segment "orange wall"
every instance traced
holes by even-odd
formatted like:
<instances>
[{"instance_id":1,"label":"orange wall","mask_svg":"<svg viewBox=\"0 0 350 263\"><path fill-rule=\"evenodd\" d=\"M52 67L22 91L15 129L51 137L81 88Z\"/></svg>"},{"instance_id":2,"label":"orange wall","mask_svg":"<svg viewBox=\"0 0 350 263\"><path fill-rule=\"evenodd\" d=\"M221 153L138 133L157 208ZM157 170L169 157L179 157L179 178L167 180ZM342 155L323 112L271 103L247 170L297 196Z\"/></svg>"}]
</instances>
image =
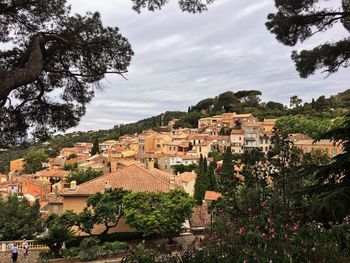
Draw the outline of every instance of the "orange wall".
<instances>
[{"instance_id":1,"label":"orange wall","mask_svg":"<svg viewBox=\"0 0 350 263\"><path fill-rule=\"evenodd\" d=\"M10 161L10 172L21 171L23 170L24 163L23 159L18 159Z\"/></svg>"}]
</instances>

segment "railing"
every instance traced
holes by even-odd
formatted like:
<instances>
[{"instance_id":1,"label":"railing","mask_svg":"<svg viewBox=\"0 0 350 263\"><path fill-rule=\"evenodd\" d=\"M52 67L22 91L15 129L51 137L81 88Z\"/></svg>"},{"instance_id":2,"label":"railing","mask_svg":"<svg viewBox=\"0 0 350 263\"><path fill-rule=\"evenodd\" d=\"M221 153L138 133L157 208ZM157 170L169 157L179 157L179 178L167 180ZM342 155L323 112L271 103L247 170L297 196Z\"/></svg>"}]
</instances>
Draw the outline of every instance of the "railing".
<instances>
[{"instance_id":1,"label":"railing","mask_svg":"<svg viewBox=\"0 0 350 263\"><path fill-rule=\"evenodd\" d=\"M11 251L11 244L17 244L17 246L20 250L22 248L23 240L18 240L20 241L0 241L0 246L1 252ZM36 241L32 240L27 240L27 242L29 246L29 250L45 250L49 248L46 245L40 244Z\"/></svg>"}]
</instances>

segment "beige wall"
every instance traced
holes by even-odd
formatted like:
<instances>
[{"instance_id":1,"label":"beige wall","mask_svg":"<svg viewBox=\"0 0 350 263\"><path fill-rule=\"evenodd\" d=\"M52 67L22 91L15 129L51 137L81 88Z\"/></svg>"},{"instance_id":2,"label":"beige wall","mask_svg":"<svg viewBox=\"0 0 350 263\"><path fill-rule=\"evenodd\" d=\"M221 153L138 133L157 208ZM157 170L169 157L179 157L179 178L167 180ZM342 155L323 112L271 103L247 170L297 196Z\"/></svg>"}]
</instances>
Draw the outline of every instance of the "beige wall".
<instances>
[{"instance_id":1,"label":"beige wall","mask_svg":"<svg viewBox=\"0 0 350 263\"><path fill-rule=\"evenodd\" d=\"M86 203L87 197L64 197L63 204L63 212L68 210L72 210L77 213L78 213L82 212L86 205ZM123 232L135 232L135 229L132 228L127 225L126 226L125 219L121 218L117 226L117 227L110 229L108 233ZM106 228L102 225L95 225L94 229L93 230L93 234L99 234ZM84 233L79 233L80 235L84 235Z\"/></svg>"},{"instance_id":2,"label":"beige wall","mask_svg":"<svg viewBox=\"0 0 350 263\"><path fill-rule=\"evenodd\" d=\"M195 180L189 182L185 183L187 182L182 182L182 184L184 191L190 195L191 196L195 195L194 194L194 190Z\"/></svg>"}]
</instances>

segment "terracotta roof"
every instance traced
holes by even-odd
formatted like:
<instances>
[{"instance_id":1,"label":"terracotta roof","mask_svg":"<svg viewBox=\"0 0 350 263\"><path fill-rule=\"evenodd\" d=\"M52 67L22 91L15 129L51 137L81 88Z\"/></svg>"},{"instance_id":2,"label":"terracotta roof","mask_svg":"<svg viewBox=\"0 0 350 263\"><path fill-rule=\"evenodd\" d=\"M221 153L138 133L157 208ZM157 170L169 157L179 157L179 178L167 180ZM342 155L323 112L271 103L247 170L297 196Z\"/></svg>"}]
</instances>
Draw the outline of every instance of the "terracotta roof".
<instances>
[{"instance_id":1,"label":"terracotta roof","mask_svg":"<svg viewBox=\"0 0 350 263\"><path fill-rule=\"evenodd\" d=\"M51 169L47 170L44 170L36 172L34 176L38 176L51 177L64 177L68 176L68 171L57 169Z\"/></svg>"},{"instance_id":2,"label":"terracotta roof","mask_svg":"<svg viewBox=\"0 0 350 263\"><path fill-rule=\"evenodd\" d=\"M100 192L104 192L106 181L113 188L121 188L135 192L156 192L154 191L168 192L173 186L180 187L178 181L172 184L173 175L156 169L148 170L138 165L134 164L121 169L116 171L117 172L107 174L84 183L77 186L77 188L73 190L69 189L64 191L59 194L62 196L88 196Z\"/></svg>"},{"instance_id":3,"label":"terracotta roof","mask_svg":"<svg viewBox=\"0 0 350 263\"><path fill-rule=\"evenodd\" d=\"M245 133L244 130L233 130L232 129L231 134L244 134Z\"/></svg>"},{"instance_id":4,"label":"terracotta roof","mask_svg":"<svg viewBox=\"0 0 350 263\"><path fill-rule=\"evenodd\" d=\"M179 180L180 178L182 182L186 182L186 183L196 180L197 174L193 172L185 172L178 175Z\"/></svg>"},{"instance_id":5,"label":"terracotta roof","mask_svg":"<svg viewBox=\"0 0 350 263\"><path fill-rule=\"evenodd\" d=\"M209 201L215 201L219 199L222 195L220 193L213 191L206 191L205 194L204 200Z\"/></svg>"}]
</instances>

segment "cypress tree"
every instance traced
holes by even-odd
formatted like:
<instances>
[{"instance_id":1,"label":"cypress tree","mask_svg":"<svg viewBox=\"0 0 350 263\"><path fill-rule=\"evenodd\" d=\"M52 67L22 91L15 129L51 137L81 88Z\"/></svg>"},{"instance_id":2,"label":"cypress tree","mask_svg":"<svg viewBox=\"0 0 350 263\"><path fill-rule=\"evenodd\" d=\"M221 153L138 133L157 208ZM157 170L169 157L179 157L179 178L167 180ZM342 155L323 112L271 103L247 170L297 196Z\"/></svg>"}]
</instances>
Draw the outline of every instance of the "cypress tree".
<instances>
[{"instance_id":1,"label":"cypress tree","mask_svg":"<svg viewBox=\"0 0 350 263\"><path fill-rule=\"evenodd\" d=\"M211 162L209 166L209 170L207 176L208 185L207 190L214 191L216 190L217 186L217 179L215 173L215 163Z\"/></svg>"},{"instance_id":2,"label":"cypress tree","mask_svg":"<svg viewBox=\"0 0 350 263\"><path fill-rule=\"evenodd\" d=\"M229 210L233 209L237 212L239 210L236 199L236 193L235 193L238 182L235 176L234 177L233 157L230 146L226 150L225 155L224 153L223 163L220 175L221 193L228 203L227 202L227 206Z\"/></svg>"},{"instance_id":3,"label":"cypress tree","mask_svg":"<svg viewBox=\"0 0 350 263\"><path fill-rule=\"evenodd\" d=\"M194 191L194 199L196 200L197 204L201 205L204 198L205 193L206 189L206 184L205 169L207 169L206 161L203 157L201 154L199 161L199 165L197 171L197 177L195 182Z\"/></svg>"},{"instance_id":4,"label":"cypress tree","mask_svg":"<svg viewBox=\"0 0 350 263\"><path fill-rule=\"evenodd\" d=\"M92 156L96 154L100 153L99 146L99 142L98 137L96 137L93 142L93 146L91 150L91 154Z\"/></svg>"}]
</instances>

